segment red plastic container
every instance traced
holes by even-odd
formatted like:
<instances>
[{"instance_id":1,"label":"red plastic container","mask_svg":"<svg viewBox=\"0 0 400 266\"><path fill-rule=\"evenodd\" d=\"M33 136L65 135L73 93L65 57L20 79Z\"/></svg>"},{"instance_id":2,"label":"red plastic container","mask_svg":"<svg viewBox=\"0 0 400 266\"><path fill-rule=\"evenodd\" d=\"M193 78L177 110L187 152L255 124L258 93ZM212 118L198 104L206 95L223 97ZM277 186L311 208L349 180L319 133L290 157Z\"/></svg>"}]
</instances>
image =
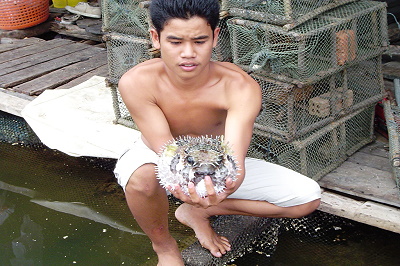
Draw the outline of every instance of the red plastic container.
<instances>
[{"instance_id":1,"label":"red plastic container","mask_svg":"<svg viewBox=\"0 0 400 266\"><path fill-rule=\"evenodd\" d=\"M0 0L0 29L5 30L25 29L39 24L47 20L49 16L49 0Z\"/></svg>"}]
</instances>

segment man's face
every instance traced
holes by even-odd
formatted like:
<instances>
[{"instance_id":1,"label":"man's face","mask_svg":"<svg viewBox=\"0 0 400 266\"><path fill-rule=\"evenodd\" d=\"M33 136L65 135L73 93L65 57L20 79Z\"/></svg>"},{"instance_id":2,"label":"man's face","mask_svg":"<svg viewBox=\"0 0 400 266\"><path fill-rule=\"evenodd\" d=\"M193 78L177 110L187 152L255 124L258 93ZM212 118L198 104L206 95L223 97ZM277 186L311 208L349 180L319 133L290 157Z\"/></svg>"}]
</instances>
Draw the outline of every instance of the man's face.
<instances>
[{"instance_id":1,"label":"man's face","mask_svg":"<svg viewBox=\"0 0 400 266\"><path fill-rule=\"evenodd\" d=\"M154 47L161 50L162 57L168 69L183 78L188 78L193 77L200 73L208 64L210 60L212 52L212 48L217 44L217 39L219 31L219 28L215 29L214 34L213 33L210 26L205 19L198 17L194 17L188 20L180 19L169 19L158 37L156 30L151 29L152 38Z\"/></svg>"}]
</instances>

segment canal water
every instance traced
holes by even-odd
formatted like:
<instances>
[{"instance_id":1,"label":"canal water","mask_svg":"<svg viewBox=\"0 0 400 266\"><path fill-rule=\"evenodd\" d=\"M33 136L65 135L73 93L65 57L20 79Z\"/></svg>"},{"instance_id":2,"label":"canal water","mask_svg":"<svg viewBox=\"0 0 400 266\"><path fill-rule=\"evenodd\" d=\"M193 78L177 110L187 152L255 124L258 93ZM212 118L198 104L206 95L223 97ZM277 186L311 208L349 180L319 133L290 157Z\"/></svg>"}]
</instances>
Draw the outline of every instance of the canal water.
<instances>
[{"instance_id":1,"label":"canal water","mask_svg":"<svg viewBox=\"0 0 400 266\"><path fill-rule=\"evenodd\" d=\"M112 172L114 160L87 158L75 158L47 148L42 145L22 145L20 140L8 143L0 140L0 265L137 265L156 265L156 258L149 241L135 222L128 209L121 188L116 184ZM316 211L313 215L302 219L287 220L282 224L276 245L271 245L266 252L255 245L253 251L229 264L238 266L267 265L400 265L399 247L400 235ZM174 237L183 245L195 241L192 231L170 217Z\"/></svg>"}]
</instances>

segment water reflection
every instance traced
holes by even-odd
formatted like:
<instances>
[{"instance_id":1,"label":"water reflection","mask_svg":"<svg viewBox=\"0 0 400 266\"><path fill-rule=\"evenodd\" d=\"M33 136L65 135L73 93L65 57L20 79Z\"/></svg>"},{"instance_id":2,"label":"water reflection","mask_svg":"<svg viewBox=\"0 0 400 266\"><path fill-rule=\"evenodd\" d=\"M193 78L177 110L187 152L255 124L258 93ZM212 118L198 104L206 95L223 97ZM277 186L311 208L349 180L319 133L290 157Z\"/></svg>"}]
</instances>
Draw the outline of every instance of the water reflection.
<instances>
[{"instance_id":1,"label":"water reflection","mask_svg":"<svg viewBox=\"0 0 400 266\"><path fill-rule=\"evenodd\" d=\"M23 221L21 225L20 232L21 235L13 240L12 241L12 248L15 258L10 259L10 263L14 266L29 265L42 265L43 253L42 255L43 240L42 227L38 224L31 220L29 215L23 215Z\"/></svg>"},{"instance_id":2,"label":"water reflection","mask_svg":"<svg viewBox=\"0 0 400 266\"><path fill-rule=\"evenodd\" d=\"M78 217L86 218L99 223L105 224L122 231L137 235L146 235L142 232L135 231L125 226L111 218L96 211L87 206L83 203L79 202L70 202L50 201L39 199L33 199L30 201L37 204L57 211L74 215Z\"/></svg>"},{"instance_id":3,"label":"water reflection","mask_svg":"<svg viewBox=\"0 0 400 266\"><path fill-rule=\"evenodd\" d=\"M50 150L42 149L35 150L29 147L0 143L0 265L69 265L73 264L90 265L156 265L156 258L149 240L142 232L133 219L125 202L112 180L113 176L111 171L95 167L84 160L67 156ZM276 251L271 264L265 264L265 254L260 254L258 260L256 252L235 261L235 265L249 266L258 265L400 265L400 258L398 254L398 246L400 235L369 227L353 226L349 232L345 228L335 231L333 235L321 234L317 236L303 235L301 230L290 234L280 234ZM193 237L193 232L175 221L171 220L176 239L181 243L187 238ZM328 221L322 220L320 225L326 225ZM303 224L299 224L298 228L302 229ZM313 230L320 228L315 226Z\"/></svg>"},{"instance_id":4,"label":"water reflection","mask_svg":"<svg viewBox=\"0 0 400 266\"><path fill-rule=\"evenodd\" d=\"M85 265L154 265L155 256L149 240L135 223L124 200L120 195L111 189L104 191L104 187L110 186L113 177L112 172L94 166L81 158L72 158L51 150L41 149L37 150L16 145L0 143L0 265L69 265L77 263Z\"/></svg>"}]
</instances>

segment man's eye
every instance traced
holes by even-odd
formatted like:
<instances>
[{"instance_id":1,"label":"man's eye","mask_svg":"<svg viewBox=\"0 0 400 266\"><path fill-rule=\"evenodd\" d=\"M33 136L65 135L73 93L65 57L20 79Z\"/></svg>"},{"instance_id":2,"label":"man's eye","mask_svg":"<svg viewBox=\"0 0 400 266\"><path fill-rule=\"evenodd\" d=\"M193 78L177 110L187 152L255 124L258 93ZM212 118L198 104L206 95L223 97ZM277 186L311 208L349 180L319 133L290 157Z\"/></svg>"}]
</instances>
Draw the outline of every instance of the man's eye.
<instances>
[{"instance_id":1,"label":"man's eye","mask_svg":"<svg viewBox=\"0 0 400 266\"><path fill-rule=\"evenodd\" d=\"M204 44L206 42L204 41L197 41L194 43L199 44Z\"/></svg>"},{"instance_id":2,"label":"man's eye","mask_svg":"<svg viewBox=\"0 0 400 266\"><path fill-rule=\"evenodd\" d=\"M182 42L171 42L171 44L176 45L180 44Z\"/></svg>"}]
</instances>

